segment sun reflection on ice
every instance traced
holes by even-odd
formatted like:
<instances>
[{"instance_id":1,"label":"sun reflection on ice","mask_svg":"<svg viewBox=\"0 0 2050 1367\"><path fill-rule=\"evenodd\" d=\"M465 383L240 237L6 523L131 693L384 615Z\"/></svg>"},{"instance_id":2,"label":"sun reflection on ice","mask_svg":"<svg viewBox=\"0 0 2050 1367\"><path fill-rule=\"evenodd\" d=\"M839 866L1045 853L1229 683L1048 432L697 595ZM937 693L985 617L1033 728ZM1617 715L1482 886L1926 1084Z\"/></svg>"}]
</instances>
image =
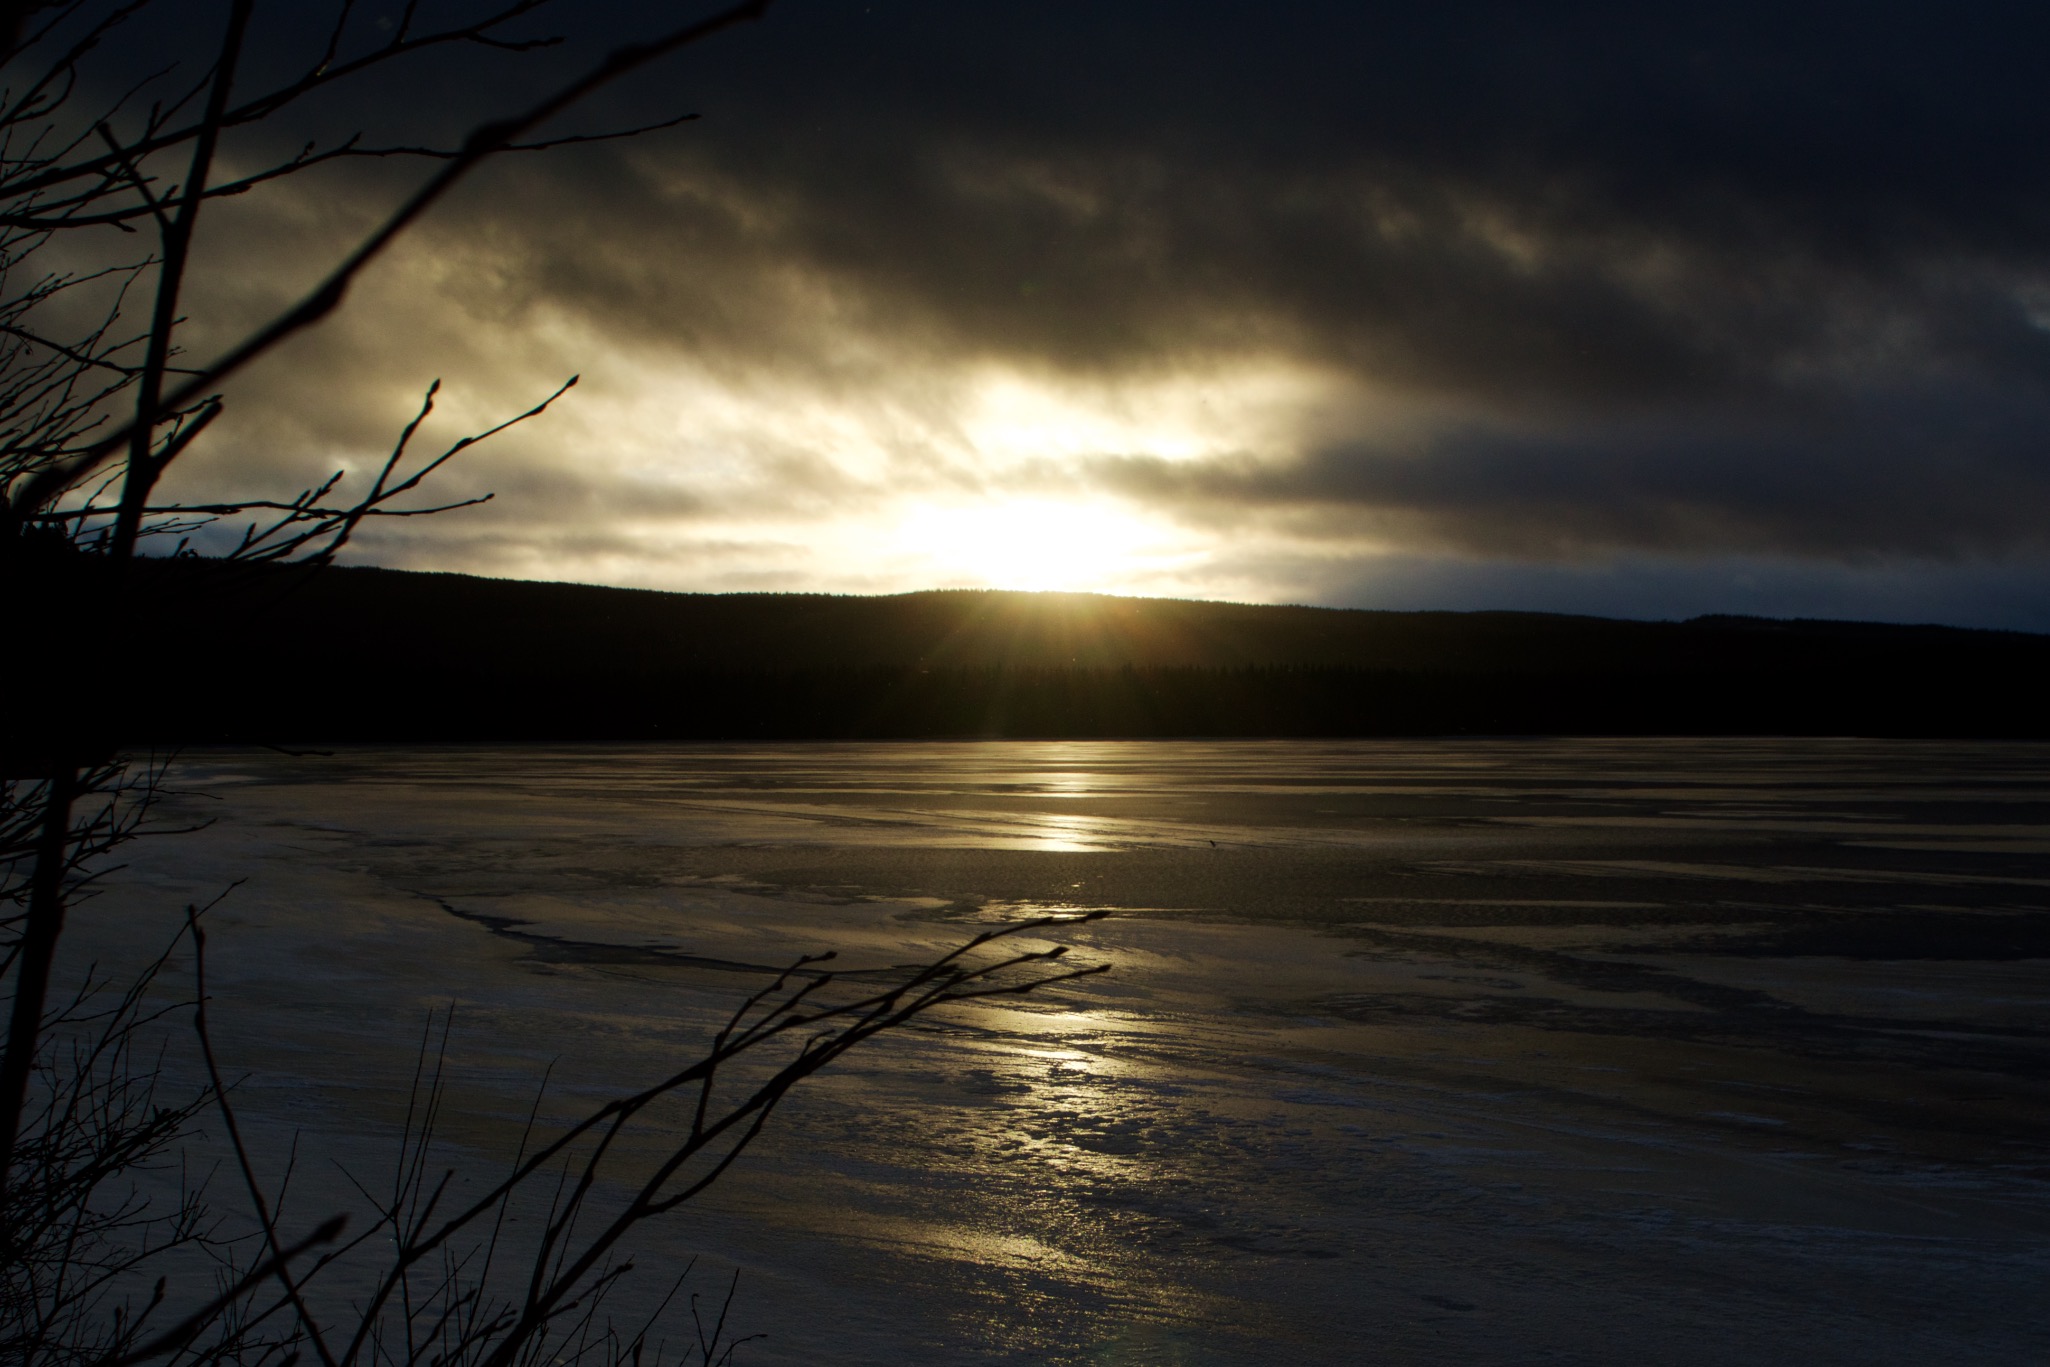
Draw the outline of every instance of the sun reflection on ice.
<instances>
[{"instance_id":1,"label":"sun reflection on ice","mask_svg":"<svg viewBox=\"0 0 2050 1367\"><path fill-rule=\"evenodd\" d=\"M1109 845L1109 823L1086 815L1063 813L1048 813L1033 817L1027 824L1022 847L1036 851L1073 853L1106 849Z\"/></svg>"},{"instance_id":2,"label":"sun reflection on ice","mask_svg":"<svg viewBox=\"0 0 2050 1367\"><path fill-rule=\"evenodd\" d=\"M1096 792L1095 776L1089 772L1077 771L1062 771L1035 774L1031 781L1043 795L1050 797L1075 798L1091 796Z\"/></svg>"},{"instance_id":3,"label":"sun reflection on ice","mask_svg":"<svg viewBox=\"0 0 2050 1367\"><path fill-rule=\"evenodd\" d=\"M1045 1072L1048 1077L1059 1077L1069 1074L1081 1077L1092 1076L1099 1061L1087 1054L1074 1050L1024 1048L1018 1051L1021 1057L1041 1060L1046 1064Z\"/></svg>"}]
</instances>

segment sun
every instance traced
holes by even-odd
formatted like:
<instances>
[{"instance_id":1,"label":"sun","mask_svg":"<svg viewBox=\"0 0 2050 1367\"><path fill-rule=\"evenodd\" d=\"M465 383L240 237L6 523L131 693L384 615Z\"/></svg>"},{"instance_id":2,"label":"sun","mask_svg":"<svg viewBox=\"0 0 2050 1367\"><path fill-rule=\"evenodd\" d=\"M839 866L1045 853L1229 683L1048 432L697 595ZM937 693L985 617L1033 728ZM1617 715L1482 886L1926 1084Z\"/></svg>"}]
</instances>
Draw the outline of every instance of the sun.
<instances>
[{"instance_id":1,"label":"sun","mask_svg":"<svg viewBox=\"0 0 2050 1367\"><path fill-rule=\"evenodd\" d=\"M1037 498L920 509L906 518L902 531L902 549L914 558L928 562L935 581L989 588L1040 591L1114 591L1161 560L1161 530L1117 506Z\"/></svg>"}]
</instances>

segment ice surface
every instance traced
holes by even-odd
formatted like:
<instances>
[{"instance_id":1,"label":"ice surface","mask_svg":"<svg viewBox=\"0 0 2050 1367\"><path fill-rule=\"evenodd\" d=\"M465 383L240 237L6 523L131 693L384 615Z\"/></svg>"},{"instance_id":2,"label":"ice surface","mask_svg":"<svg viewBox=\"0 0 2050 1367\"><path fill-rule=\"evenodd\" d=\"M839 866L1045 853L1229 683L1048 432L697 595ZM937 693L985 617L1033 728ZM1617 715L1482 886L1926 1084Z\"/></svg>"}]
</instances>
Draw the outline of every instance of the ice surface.
<instances>
[{"instance_id":1,"label":"ice surface","mask_svg":"<svg viewBox=\"0 0 2050 1367\"><path fill-rule=\"evenodd\" d=\"M179 812L212 818L204 832L151 842L76 919L67 953L113 961L167 939L182 906L244 880L209 916L221 1048L248 1077L242 1105L274 1158L290 1138L364 1162L397 1126L425 1013L458 1002L449 1137L468 1155L502 1154L545 1067L564 1106L654 1078L771 966L820 947L880 966L935 953L987 923L1067 908L1116 912L1064 937L1114 972L1041 998L971 1009L877 1042L801 1092L729 1180L636 1245L643 1268L741 1266L742 1363L1976 1363L2050 1360L2050 913L2050 747L1858 742L1099 743L363 750L322 758L203 751L182 761Z\"/></svg>"}]
</instances>

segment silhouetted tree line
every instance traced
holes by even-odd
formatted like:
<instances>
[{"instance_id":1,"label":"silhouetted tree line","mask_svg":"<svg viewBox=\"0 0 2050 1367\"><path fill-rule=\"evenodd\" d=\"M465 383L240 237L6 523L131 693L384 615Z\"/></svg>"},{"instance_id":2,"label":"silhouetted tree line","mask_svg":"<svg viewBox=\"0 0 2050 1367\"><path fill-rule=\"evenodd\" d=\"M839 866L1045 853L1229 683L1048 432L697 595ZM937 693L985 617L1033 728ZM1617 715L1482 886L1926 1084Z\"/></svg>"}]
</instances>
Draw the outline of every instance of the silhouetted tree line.
<instances>
[{"instance_id":1,"label":"silhouetted tree line","mask_svg":"<svg viewBox=\"0 0 2050 1367\"><path fill-rule=\"evenodd\" d=\"M2037 736L2050 732L2040 699L2050 693L2050 637L1934 627L1720 618L1657 624L1513 613L1384 613L1058 596L938 592L866 599L811 595L688 595L331 567L309 583L300 569L235 579L233 590L207 594L205 618L159 609L149 625L157 657L179 662L131 717L139 741L194 735L221 741L419 741L1412 736L1439 734ZM218 565L170 563L152 566L169 605L172 579L226 574ZM259 642L267 669L253 677L234 666Z\"/></svg>"},{"instance_id":2,"label":"silhouetted tree line","mask_svg":"<svg viewBox=\"0 0 2050 1367\"><path fill-rule=\"evenodd\" d=\"M323 678L282 699L274 693L208 693L193 711L206 717L208 738L227 743L280 735L307 742L1240 738L1324 738L1453 735L1744 735L1918 737L2042 737L2050 733L2038 705L2043 676L1982 686L1939 677L1872 679L1854 670L1785 676L1767 673L1511 676L1398 673L1278 666L1230 668L1007 669L998 667L709 672L672 676L617 675L598 669L573 673L407 672L403 679L432 698L393 702L380 688L397 680L378 674Z\"/></svg>"}]
</instances>

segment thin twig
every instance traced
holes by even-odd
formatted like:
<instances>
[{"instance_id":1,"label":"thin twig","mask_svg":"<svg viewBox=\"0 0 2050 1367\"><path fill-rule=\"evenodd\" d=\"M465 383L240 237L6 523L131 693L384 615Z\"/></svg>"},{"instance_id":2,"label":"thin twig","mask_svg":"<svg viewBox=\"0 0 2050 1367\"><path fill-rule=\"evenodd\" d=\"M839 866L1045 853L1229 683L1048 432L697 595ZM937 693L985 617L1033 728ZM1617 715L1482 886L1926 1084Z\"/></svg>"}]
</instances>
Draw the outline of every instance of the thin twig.
<instances>
[{"instance_id":1,"label":"thin twig","mask_svg":"<svg viewBox=\"0 0 2050 1367\"><path fill-rule=\"evenodd\" d=\"M586 73L514 116L475 128L457 155L400 206L301 301L177 388L147 413L95 443L73 460L39 471L10 506L16 519L39 510L101 465L134 439L136 429L152 427L159 414L189 405L292 336L319 322L340 305L357 277L402 234L482 162L602 88L663 57L765 13L771 0L747 0L647 41L621 47Z\"/></svg>"},{"instance_id":2,"label":"thin twig","mask_svg":"<svg viewBox=\"0 0 2050 1367\"><path fill-rule=\"evenodd\" d=\"M196 907L187 907L187 918L194 945L195 1004L194 1022L207 1074L257 1219L275 1265L272 1270L299 1317L300 1323L325 1367L337 1367L325 1343L317 1321L307 1307L284 1254L284 1247L246 1146L216 1060L207 1023L205 973L205 936Z\"/></svg>"}]
</instances>

